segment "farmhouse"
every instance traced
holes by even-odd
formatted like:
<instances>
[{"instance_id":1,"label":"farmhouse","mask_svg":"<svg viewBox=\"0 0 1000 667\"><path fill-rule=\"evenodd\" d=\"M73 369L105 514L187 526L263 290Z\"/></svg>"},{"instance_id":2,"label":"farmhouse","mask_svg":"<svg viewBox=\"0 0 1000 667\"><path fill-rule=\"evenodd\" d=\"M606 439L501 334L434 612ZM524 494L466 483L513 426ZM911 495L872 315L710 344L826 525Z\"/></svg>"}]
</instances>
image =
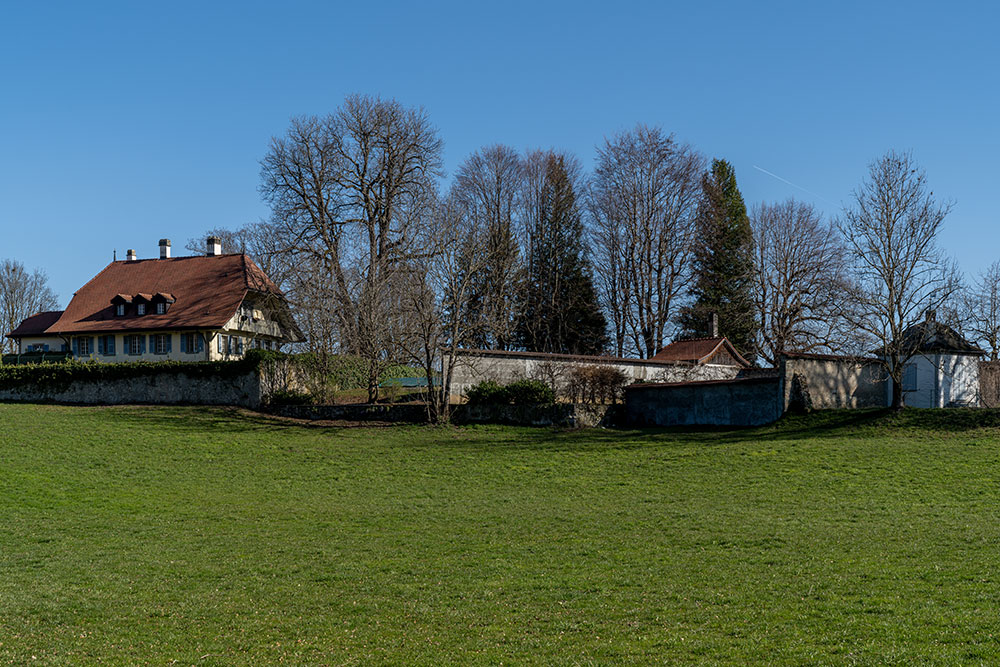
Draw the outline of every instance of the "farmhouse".
<instances>
[{"instance_id":1,"label":"farmhouse","mask_svg":"<svg viewBox=\"0 0 1000 667\"><path fill-rule=\"evenodd\" d=\"M221 254L221 240L209 237L205 255L171 258L169 239L159 241L160 259L137 259L134 250L129 250L126 259L112 262L76 292L65 311L32 315L7 336L17 341L19 353L66 350L78 359L112 362L147 360L182 360L186 361L238 359L250 348L278 349L284 344L304 341L303 335L294 322L283 294L261 269L245 254Z\"/></svg>"}]
</instances>

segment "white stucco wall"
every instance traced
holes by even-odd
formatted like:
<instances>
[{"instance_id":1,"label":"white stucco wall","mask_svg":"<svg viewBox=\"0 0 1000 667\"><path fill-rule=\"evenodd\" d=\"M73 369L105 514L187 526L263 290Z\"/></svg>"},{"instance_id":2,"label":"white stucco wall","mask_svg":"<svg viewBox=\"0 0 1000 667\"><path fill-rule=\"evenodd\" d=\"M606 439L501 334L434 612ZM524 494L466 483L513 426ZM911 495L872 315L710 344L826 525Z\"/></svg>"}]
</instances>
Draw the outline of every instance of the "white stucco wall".
<instances>
[{"instance_id":1,"label":"white stucco wall","mask_svg":"<svg viewBox=\"0 0 1000 667\"><path fill-rule=\"evenodd\" d=\"M978 367L979 357L972 355L936 354L915 357L906 363L916 368L916 391L906 391L904 385L904 401L906 406L920 408L938 408L958 405L979 407L979 376ZM887 399L891 404L892 383L888 382Z\"/></svg>"},{"instance_id":2,"label":"white stucco wall","mask_svg":"<svg viewBox=\"0 0 1000 667\"><path fill-rule=\"evenodd\" d=\"M17 339L18 345L18 354L28 353L28 346L41 345L49 345L49 352L59 352L63 351L64 340L60 337L44 336L34 336Z\"/></svg>"}]
</instances>

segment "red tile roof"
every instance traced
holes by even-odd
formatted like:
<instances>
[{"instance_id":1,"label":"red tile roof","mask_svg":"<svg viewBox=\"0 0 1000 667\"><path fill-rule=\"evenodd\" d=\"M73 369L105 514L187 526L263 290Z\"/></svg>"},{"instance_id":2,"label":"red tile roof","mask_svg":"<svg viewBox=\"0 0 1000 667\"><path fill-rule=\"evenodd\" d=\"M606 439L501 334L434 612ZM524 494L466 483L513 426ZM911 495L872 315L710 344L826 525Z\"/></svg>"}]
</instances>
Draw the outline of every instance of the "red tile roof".
<instances>
[{"instance_id":1,"label":"red tile roof","mask_svg":"<svg viewBox=\"0 0 1000 667\"><path fill-rule=\"evenodd\" d=\"M280 295L280 291L255 263L243 254L116 261L110 264L76 292L68 307L46 332L56 334L87 332L193 328L221 328L231 319L249 290ZM125 317L115 317L112 297L143 294L147 298L159 293L172 295L176 300L164 314L149 313L138 317L131 309Z\"/></svg>"},{"instance_id":2,"label":"red tile roof","mask_svg":"<svg viewBox=\"0 0 1000 667\"><path fill-rule=\"evenodd\" d=\"M6 336L9 338L17 338L41 335L62 315L63 311L49 311L38 313L29 317L24 320L12 331Z\"/></svg>"},{"instance_id":3,"label":"red tile roof","mask_svg":"<svg viewBox=\"0 0 1000 667\"><path fill-rule=\"evenodd\" d=\"M676 341L666 346L650 359L654 361L675 362L686 362L696 364L704 364L711 363L712 358L724 349L740 366L749 367L750 363L745 360L725 337L716 338L695 338Z\"/></svg>"}]
</instances>

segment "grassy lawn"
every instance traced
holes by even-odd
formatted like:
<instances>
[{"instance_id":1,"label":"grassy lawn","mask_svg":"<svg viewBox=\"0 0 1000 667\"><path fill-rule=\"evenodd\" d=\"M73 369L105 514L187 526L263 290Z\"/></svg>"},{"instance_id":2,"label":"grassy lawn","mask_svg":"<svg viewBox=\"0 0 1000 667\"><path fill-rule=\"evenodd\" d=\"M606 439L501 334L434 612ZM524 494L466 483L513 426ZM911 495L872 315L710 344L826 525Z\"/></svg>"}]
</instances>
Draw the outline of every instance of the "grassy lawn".
<instances>
[{"instance_id":1,"label":"grassy lawn","mask_svg":"<svg viewBox=\"0 0 1000 667\"><path fill-rule=\"evenodd\" d=\"M599 664L628 662L809 663L998 662L1000 648L1000 418L987 412L910 412L891 420L877 413L839 413L792 419L772 428L701 433L414 427L329 429L295 425L218 409L0 405L0 662L201 664L542 663Z\"/></svg>"}]
</instances>

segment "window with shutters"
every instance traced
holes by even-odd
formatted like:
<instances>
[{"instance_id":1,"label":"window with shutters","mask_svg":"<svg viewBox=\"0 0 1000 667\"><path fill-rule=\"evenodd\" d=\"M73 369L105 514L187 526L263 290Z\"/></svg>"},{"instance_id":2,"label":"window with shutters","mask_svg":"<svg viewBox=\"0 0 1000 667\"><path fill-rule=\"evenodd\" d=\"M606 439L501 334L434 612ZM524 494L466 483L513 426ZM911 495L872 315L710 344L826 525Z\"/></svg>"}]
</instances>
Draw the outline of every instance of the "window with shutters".
<instances>
[{"instance_id":1,"label":"window with shutters","mask_svg":"<svg viewBox=\"0 0 1000 667\"><path fill-rule=\"evenodd\" d=\"M904 365L902 383L902 390L912 392L917 390L917 366L915 362Z\"/></svg>"},{"instance_id":2,"label":"window with shutters","mask_svg":"<svg viewBox=\"0 0 1000 667\"><path fill-rule=\"evenodd\" d=\"M153 337L153 353L159 355L166 355L170 350L170 334L155 334Z\"/></svg>"},{"instance_id":3,"label":"window with shutters","mask_svg":"<svg viewBox=\"0 0 1000 667\"><path fill-rule=\"evenodd\" d=\"M142 355L142 346L143 348L142 336L138 335L131 335L127 337L128 346L127 344L127 354L134 356Z\"/></svg>"}]
</instances>

